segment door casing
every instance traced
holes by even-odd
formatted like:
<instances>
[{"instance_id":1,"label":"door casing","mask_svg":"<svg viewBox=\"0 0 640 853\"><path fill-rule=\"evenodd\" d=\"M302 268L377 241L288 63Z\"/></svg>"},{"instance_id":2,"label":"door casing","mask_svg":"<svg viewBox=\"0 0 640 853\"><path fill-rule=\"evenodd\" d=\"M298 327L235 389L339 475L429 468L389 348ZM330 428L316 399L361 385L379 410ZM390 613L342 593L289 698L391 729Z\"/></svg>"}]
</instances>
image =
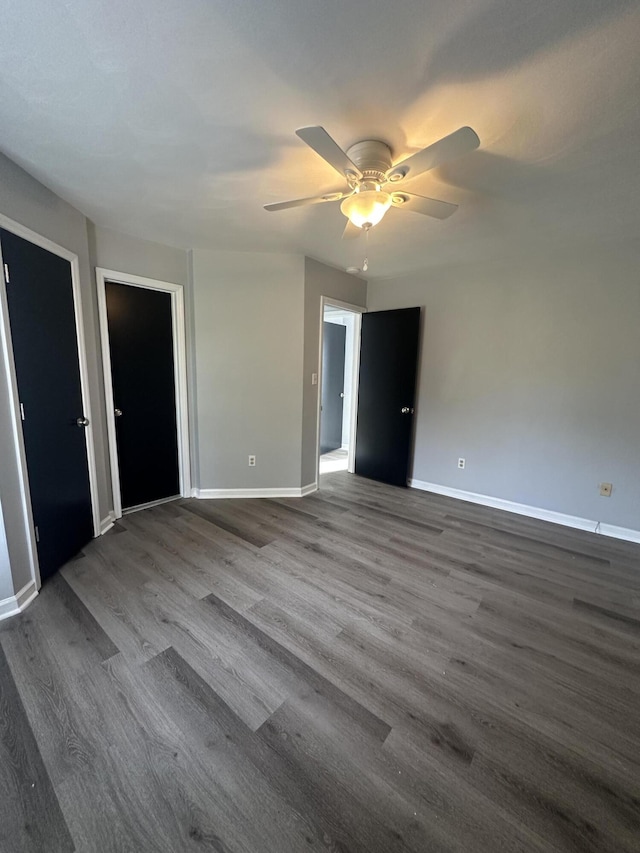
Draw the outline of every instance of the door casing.
<instances>
[{"instance_id":1,"label":"door casing","mask_svg":"<svg viewBox=\"0 0 640 853\"><path fill-rule=\"evenodd\" d=\"M351 417L347 469L349 473L354 473L355 467L355 452L357 417L357 407L360 353L361 316L368 310L364 307L355 305L322 295L320 299L318 370L317 416L316 423L316 484L320 484L319 466L320 460L320 430L322 374L322 360L324 329L324 312L325 306L340 308L355 314L353 357L353 386L351 398Z\"/></svg>"},{"instance_id":2,"label":"door casing","mask_svg":"<svg viewBox=\"0 0 640 853\"><path fill-rule=\"evenodd\" d=\"M94 423L91 405L85 341L78 255L59 245L0 213L0 227L70 262L82 401L84 414L90 421L85 433L94 536L99 536L101 532L98 498L94 435ZM2 368L5 373L10 391L9 407L13 430L13 445L19 477L20 505L28 547L31 576L38 590L41 586L26 460L26 454L22 430L19 398L9 318L4 267L0 249L0 260L3 285L0 289L0 341Z\"/></svg>"},{"instance_id":3,"label":"door casing","mask_svg":"<svg viewBox=\"0 0 640 853\"><path fill-rule=\"evenodd\" d=\"M182 285L129 274L98 267L96 271L100 331L103 365L107 425L114 512L116 518L122 517L122 508L113 391L106 297L106 282L112 282L169 293L171 297L173 353L174 366L176 418L178 437L178 460L180 495L188 498L191 494L191 477L187 385L184 290Z\"/></svg>"}]
</instances>

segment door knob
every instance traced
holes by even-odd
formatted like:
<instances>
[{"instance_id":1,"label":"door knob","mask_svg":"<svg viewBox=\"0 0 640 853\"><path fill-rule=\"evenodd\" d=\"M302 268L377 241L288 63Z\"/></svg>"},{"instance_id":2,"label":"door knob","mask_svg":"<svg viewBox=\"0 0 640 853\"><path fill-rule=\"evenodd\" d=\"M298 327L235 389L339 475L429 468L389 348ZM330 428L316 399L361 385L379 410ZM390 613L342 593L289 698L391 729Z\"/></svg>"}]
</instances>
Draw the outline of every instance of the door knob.
<instances>
[{"instance_id":1,"label":"door knob","mask_svg":"<svg viewBox=\"0 0 640 853\"><path fill-rule=\"evenodd\" d=\"M85 417L78 417L76 420L76 425L81 428L89 426L89 419Z\"/></svg>"},{"instance_id":2,"label":"door knob","mask_svg":"<svg viewBox=\"0 0 640 853\"><path fill-rule=\"evenodd\" d=\"M121 417L123 413L121 409L115 407L114 412L115 417Z\"/></svg>"},{"instance_id":3,"label":"door knob","mask_svg":"<svg viewBox=\"0 0 640 853\"><path fill-rule=\"evenodd\" d=\"M411 409L410 408L405 406L406 407L402 407L401 412L402 414L406 414L410 413Z\"/></svg>"},{"instance_id":4,"label":"door knob","mask_svg":"<svg viewBox=\"0 0 640 853\"><path fill-rule=\"evenodd\" d=\"M341 392L339 396L341 397L339 398L344 398L345 394L344 396L344 392Z\"/></svg>"}]
</instances>

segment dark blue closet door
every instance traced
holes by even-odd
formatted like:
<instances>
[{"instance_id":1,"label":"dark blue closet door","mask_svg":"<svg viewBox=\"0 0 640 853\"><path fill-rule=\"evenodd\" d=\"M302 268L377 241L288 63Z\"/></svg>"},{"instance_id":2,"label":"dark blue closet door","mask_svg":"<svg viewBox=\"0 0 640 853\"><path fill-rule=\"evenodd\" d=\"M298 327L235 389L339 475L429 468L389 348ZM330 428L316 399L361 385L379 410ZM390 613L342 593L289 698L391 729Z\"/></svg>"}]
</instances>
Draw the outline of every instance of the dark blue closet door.
<instances>
[{"instance_id":1,"label":"dark blue closet door","mask_svg":"<svg viewBox=\"0 0 640 853\"><path fill-rule=\"evenodd\" d=\"M420 324L420 308L403 309L364 313L362 320L355 472L360 475L394 485L406 486L410 464Z\"/></svg>"},{"instance_id":2,"label":"dark blue closet door","mask_svg":"<svg viewBox=\"0 0 640 853\"><path fill-rule=\"evenodd\" d=\"M106 282L106 297L116 429L122 508L126 509L179 495L179 479L177 427L171 297L169 293L120 283Z\"/></svg>"},{"instance_id":3,"label":"dark blue closet door","mask_svg":"<svg viewBox=\"0 0 640 853\"><path fill-rule=\"evenodd\" d=\"M8 269L9 280L6 284L10 324L19 396L23 413L23 428L32 510L37 536L37 546L41 578L46 579L79 551L94 536L85 431L87 424L83 410L73 292L70 262L3 229L0 233L3 260Z\"/></svg>"}]
</instances>

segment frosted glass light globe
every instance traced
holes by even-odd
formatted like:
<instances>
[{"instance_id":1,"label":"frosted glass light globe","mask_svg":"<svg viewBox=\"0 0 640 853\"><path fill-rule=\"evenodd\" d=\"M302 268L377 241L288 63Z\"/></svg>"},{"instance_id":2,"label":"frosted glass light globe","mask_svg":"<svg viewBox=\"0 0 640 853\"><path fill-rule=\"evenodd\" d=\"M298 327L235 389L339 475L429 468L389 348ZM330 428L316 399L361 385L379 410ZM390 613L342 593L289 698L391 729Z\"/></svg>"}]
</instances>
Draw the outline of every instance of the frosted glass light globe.
<instances>
[{"instance_id":1,"label":"frosted glass light globe","mask_svg":"<svg viewBox=\"0 0 640 853\"><path fill-rule=\"evenodd\" d=\"M391 195L383 191L371 190L362 190L346 198L341 204L341 211L355 226L361 228L366 225L373 226L380 222L391 204Z\"/></svg>"}]
</instances>

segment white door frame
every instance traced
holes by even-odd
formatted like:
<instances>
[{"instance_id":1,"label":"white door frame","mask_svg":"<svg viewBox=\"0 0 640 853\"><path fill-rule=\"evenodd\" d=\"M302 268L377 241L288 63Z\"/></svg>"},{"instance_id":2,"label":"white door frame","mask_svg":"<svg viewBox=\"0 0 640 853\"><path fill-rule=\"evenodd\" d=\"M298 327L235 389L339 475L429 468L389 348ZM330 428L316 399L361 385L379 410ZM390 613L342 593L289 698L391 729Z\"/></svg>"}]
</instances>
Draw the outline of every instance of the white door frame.
<instances>
[{"instance_id":1,"label":"white door frame","mask_svg":"<svg viewBox=\"0 0 640 853\"><path fill-rule=\"evenodd\" d=\"M89 421L89 425L84 431L85 436L94 536L100 536L100 522L98 498L93 419L90 398L88 373L78 255L0 213L0 227L70 262L82 401L83 414ZM0 289L0 346L2 350L2 364L10 391L10 412L13 428L13 446L18 469L20 492L20 502L28 545L32 578L38 590L41 585L27 468L15 364L11 335L5 277L2 275L3 285ZM0 248L0 265L5 271Z\"/></svg>"},{"instance_id":2,"label":"white door frame","mask_svg":"<svg viewBox=\"0 0 640 853\"><path fill-rule=\"evenodd\" d=\"M106 297L106 282L113 282L168 293L171 297L174 372L180 496L189 497L191 493L191 484L188 411L184 295L184 289L182 285L96 267L100 332L103 364L107 426L114 511L116 519L123 516L116 435L116 429Z\"/></svg>"},{"instance_id":3,"label":"white door frame","mask_svg":"<svg viewBox=\"0 0 640 853\"><path fill-rule=\"evenodd\" d=\"M347 469L350 474L355 472L355 460L359 375L361 328L362 314L368 310L364 307L355 305L322 295L320 301L319 347L318 368L317 422L316 427L316 483L320 483L319 467L320 455L320 432L322 381L322 361L324 326L324 311L326 306L335 307L355 314L352 375L351 414Z\"/></svg>"}]
</instances>

